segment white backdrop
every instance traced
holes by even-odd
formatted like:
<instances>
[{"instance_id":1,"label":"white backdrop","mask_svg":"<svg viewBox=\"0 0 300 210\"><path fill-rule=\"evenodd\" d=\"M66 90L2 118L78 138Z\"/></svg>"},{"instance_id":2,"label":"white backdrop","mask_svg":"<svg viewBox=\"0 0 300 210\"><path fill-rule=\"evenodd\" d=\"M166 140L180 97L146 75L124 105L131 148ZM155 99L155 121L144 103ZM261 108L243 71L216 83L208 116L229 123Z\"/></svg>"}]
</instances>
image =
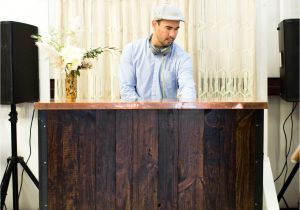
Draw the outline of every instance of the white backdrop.
<instances>
[{"instance_id":1,"label":"white backdrop","mask_svg":"<svg viewBox=\"0 0 300 210\"><path fill-rule=\"evenodd\" d=\"M26 23L38 26L40 32L42 33L48 30L48 0L25 0L27 1L19 0L0 0L0 21L14 21ZM29 137L30 123L33 110L33 103L23 103L21 104L17 104L18 119L17 126L17 133L18 155L23 156L26 161L29 154ZM2 179L6 164L6 160L11 154L11 149L10 124L9 120L10 106L8 105L0 105L0 177ZM20 210L31 210L38 209L38 191L25 172L24 174L24 179L22 191L19 202L20 206ZM36 112L33 124L32 135L32 153L31 158L28 164L29 167L38 179L38 151L37 114ZM45 99L49 98L49 70L47 62L44 61L40 61L40 98ZM8 190L8 194L6 198L6 202L7 209L12 209L12 195L11 184ZM22 167L18 166L20 174ZM19 183L20 181L20 175L19 177Z\"/></svg>"},{"instance_id":2,"label":"white backdrop","mask_svg":"<svg viewBox=\"0 0 300 210\"><path fill-rule=\"evenodd\" d=\"M198 97L205 98L217 97L222 98L235 98L252 97L256 95L255 82L256 75L255 70L255 0L242 1L238 0L168 0L74 0L51 0L50 5L50 26L59 31L66 30L75 17L80 16L83 20L83 28L82 47L93 48L100 46L113 46L122 48L126 44L139 38L149 36L152 31L151 24L152 10L158 3L169 2L178 6L184 14L186 21L181 26L176 42L186 50L192 56L194 71L194 77L196 84ZM103 97L119 98L118 65L119 56L112 56L105 54L100 56L99 62L94 66L93 70L100 78L100 84Z\"/></svg>"}]
</instances>

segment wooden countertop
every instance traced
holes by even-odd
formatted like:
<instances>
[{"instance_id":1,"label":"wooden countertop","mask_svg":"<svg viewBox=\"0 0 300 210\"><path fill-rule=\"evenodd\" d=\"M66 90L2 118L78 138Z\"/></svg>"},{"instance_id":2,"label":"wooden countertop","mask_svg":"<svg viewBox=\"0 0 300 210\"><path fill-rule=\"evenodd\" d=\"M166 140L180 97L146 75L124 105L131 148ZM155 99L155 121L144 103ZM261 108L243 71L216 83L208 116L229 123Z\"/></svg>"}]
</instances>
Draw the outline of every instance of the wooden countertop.
<instances>
[{"instance_id":1,"label":"wooden countertop","mask_svg":"<svg viewBox=\"0 0 300 210\"><path fill-rule=\"evenodd\" d=\"M106 109L267 109L269 104L265 101L253 100L242 100L220 101L216 99L205 100L199 99L192 102L181 102L174 100L150 101L126 102L127 101L104 99L99 100L76 100L76 102L58 101L43 101L34 103L35 109L40 110L67 110Z\"/></svg>"}]
</instances>

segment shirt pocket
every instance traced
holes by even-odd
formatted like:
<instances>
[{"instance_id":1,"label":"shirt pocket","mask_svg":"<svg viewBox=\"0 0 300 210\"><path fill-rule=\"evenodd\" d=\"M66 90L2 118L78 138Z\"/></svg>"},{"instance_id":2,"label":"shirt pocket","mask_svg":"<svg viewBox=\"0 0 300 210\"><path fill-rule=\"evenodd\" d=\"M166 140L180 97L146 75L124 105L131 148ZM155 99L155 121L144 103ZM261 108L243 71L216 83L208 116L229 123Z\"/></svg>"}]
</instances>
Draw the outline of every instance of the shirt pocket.
<instances>
[{"instance_id":1,"label":"shirt pocket","mask_svg":"<svg viewBox=\"0 0 300 210\"><path fill-rule=\"evenodd\" d=\"M170 90L176 90L178 86L177 81L177 79L176 72L173 70L166 69L165 74L165 87Z\"/></svg>"}]
</instances>

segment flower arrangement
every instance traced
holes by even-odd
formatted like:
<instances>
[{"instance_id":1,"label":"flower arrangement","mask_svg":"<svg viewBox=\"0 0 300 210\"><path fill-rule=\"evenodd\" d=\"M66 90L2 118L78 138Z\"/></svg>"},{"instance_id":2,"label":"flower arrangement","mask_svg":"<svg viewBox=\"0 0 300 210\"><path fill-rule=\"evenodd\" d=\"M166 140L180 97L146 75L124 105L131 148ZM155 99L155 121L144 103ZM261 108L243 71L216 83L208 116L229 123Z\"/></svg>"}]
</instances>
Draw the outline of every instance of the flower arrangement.
<instances>
[{"instance_id":1,"label":"flower arrangement","mask_svg":"<svg viewBox=\"0 0 300 210\"><path fill-rule=\"evenodd\" d=\"M55 68L64 69L67 75L72 71L75 71L76 75L80 76L80 70L85 69L90 69L92 66L92 60L98 57L102 53L106 51L112 52L113 51L121 51L117 48L113 47L99 47L94 49L86 50L78 47L77 38L75 30L70 30L65 34L64 38L64 42L60 41L58 34L54 32L47 36L35 35L30 36L36 40L36 44L43 54L44 53L49 59L51 64L55 66Z\"/></svg>"}]
</instances>

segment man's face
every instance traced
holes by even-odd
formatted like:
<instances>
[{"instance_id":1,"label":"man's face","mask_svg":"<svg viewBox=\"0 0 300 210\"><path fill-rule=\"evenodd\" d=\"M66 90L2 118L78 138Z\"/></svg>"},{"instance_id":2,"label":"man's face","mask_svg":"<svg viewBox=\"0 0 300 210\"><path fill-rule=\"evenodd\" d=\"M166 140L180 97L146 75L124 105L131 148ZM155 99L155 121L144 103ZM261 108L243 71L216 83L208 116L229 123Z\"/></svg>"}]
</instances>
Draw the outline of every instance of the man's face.
<instances>
[{"instance_id":1,"label":"man's face","mask_svg":"<svg viewBox=\"0 0 300 210\"><path fill-rule=\"evenodd\" d=\"M152 25L154 29L154 31L152 39L152 44L155 46L159 47L163 47L171 45L176 38L178 32L180 21L172 20L163 20L159 21L159 23L156 21L152 21Z\"/></svg>"}]
</instances>

